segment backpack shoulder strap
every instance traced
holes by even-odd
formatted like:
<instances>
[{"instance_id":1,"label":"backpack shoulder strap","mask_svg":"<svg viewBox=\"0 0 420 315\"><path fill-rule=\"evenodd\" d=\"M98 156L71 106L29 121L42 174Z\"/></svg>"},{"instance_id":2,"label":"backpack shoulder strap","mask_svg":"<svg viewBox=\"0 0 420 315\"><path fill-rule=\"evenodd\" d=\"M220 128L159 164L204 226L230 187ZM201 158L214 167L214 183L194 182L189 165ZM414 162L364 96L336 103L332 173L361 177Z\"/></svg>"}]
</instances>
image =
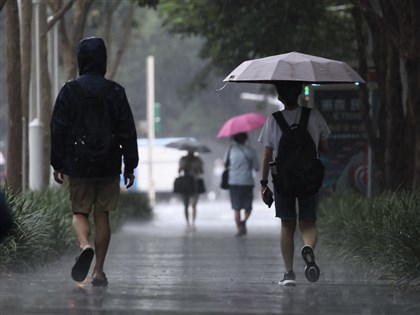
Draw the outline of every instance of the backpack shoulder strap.
<instances>
[{"instance_id":1,"label":"backpack shoulder strap","mask_svg":"<svg viewBox=\"0 0 420 315\"><path fill-rule=\"evenodd\" d=\"M309 118L311 111L311 109L306 107L302 107L302 109L301 116L299 121L299 125L302 126L306 128L308 123Z\"/></svg>"},{"instance_id":2,"label":"backpack shoulder strap","mask_svg":"<svg viewBox=\"0 0 420 315\"><path fill-rule=\"evenodd\" d=\"M281 111L278 111L272 114L276 121L283 133L284 133L288 132L289 128L289 126L284 117Z\"/></svg>"}]
</instances>

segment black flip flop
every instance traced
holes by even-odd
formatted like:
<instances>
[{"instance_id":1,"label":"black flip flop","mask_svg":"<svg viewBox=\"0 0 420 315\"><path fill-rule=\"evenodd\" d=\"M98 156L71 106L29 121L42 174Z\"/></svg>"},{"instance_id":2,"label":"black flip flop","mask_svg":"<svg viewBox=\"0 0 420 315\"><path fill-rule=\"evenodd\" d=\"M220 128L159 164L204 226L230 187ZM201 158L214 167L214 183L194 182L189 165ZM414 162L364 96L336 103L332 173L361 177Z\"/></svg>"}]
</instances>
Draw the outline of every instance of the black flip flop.
<instances>
[{"instance_id":1,"label":"black flip flop","mask_svg":"<svg viewBox=\"0 0 420 315\"><path fill-rule=\"evenodd\" d=\"M71 275L73 280L77 282L81 282L85 280L89 272L90 266L92 262L94 255L94 250L90 247L86 247L76 259L76 261L73 267L72 266Z\"/></svg>"}]
</instances>

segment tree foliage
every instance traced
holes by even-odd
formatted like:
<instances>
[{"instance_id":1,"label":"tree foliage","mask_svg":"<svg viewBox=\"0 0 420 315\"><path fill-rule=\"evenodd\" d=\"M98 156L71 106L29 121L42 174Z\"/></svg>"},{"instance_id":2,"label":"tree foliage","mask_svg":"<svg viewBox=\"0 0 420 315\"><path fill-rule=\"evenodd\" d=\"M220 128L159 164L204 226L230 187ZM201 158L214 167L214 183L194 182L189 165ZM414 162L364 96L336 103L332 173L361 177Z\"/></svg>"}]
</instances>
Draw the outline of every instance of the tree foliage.
<instances>
[{"instance_id":1,"label":"tree foliage","mask_svg":"<svg viewBox=\"0 0 420 315\"><path fill-rule=\"evenodd\" d=\"M159 9L164 19L164 23L172 32L187 35L195 35L204 38L204 44L199 55L210 60L207 70L215 68L226 74L245 60L292 51L297 51L352 62L358 57L360 73L366 78L373 61L377 74L379 105L377 123L371 118L368 91L371 86L361 86L362 111L371 146L374 150L381 180L381 188L420 187L420 75L420 62L418 34L420 30L420 2L415 0L353 0L347 1L321 0L317 1L305 0L259 0L236 1L232 0L188 0L180 1L160 0ZM401 160L401 154L408 158Z\"/></svg>"},{"instance_id":2,"label":"tree foliage","mask_svg":"<svg viewBox=\"0 0 420 315\"><path fill-rule=\"evenodd\" d=\"M190 0L180 1L160 0L159 9L164 19L164 23L172 32L203 37L205 41L200 53L201 58L211 58L211 65L225 72L231 70L244 60L294 51L319 55L329 58L348 58L354 56L352 46L352 28L351 17L343 15L327 8L337 1L287 0L280 1L272 0L247 1L224 0Z\"/></svg>"}]
</instances>

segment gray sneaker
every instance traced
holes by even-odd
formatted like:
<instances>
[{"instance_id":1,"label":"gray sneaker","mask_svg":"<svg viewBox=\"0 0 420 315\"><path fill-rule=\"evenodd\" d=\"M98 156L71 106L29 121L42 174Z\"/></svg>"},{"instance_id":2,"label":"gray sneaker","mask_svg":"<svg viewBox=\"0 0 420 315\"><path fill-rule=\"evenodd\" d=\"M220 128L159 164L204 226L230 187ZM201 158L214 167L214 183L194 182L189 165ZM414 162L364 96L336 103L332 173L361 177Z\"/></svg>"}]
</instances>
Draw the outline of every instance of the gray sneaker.
<instances>
[{"instance_id":1,"label":"gray sneaker","mask_svg":"<svg viewBox=\"0 0 420 315\"><path fill-rule=\"evenodd\" d=\"M296 284L296 277L294 272L292 271L290 271L285 273L283 278L278 284L282 286L295 286Z\"/></svg>"},{"instance_id":2,"label":"gray sneaker","mask_svg":"<svg viewBox=\"0 0 420 315\"><path fill-rule=\"evenodd\" d=\"M320 274L320 270L315 261L315 256L313 250L309 245L306 245L302 247L301 252L306 265L305 268L305 275L308 281L312 282L316 282L319 278Z\"/></svg>"}]
</instances>

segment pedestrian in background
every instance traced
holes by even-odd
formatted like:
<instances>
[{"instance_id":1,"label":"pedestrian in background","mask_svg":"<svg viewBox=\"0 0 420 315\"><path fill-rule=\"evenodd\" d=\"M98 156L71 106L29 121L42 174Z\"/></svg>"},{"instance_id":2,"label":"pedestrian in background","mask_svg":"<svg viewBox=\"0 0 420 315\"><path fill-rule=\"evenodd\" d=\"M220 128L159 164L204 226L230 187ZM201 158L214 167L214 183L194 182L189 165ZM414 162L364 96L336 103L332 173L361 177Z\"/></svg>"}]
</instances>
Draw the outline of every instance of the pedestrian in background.
<instances>
[{"instance_id":1,"label":"pedestrian in background","mask_svg":"<svg viewBox=\"0 0 420 315\"><path fill-rule=\"evenodd\" d=\"M240 133L232 136L233 143L225 153L224 159L226 168L229 168L229 176L228 181L231 206L234 211L234 217L237 228L237 232L236 236L240 237L246 235L247 233L246 223L251 214L253 199L254 177L253 171L259 171L259 163L255 149L247 144L248 137L247 133ZM245 210L243 216L241 216L241 210Z\"/></svg>"},{"instance_id":2,"label":"pedestrian in background","mask_svg":"<svg viewBox=\"0 0 420 315\"><path fill-rule=\"evenodd\" d=\"M318 280L320 274L320 270L315 261L314 251L317 240L317 232L316 221L317 217L318 195L317 193L307 196L300 196L296 195L290 196L282 193L275 188L274 193L276 216L281 219L280 246L286 270L283 279L278 283L281 285L295 285L296 279L293 267L294 249L294 236L298 219L302 238L304 245L301 250L301 253L306 265L305 270L305 275L309 281L314 282ZM279 151L279 143L283 133L272 114L267 120L263 128L258 141L263 143L265 147L263 158L262 168L261 191L264 202L268 203L271 197L271 192L268 187L269 163L275 160ZM302 84L298 82L280 82L275 85L278 95L278 99L284 104L285 108L281 112L287 124L290 126L299 124L303 109L298 104L298 98L302 91ZM325 120L319 111L311 108L306 128L315 145L316 151L327 152L327 138L330 133L330 131ZM298 212L295 205L298 204ZM285 178L286 181L290 179Z\"/></svg>"},{"instance_id":3,"label":"pedestrian in background","mask_svg":"<svg viewBox=\"0 0 420 315\"><path fill-rule=\"evenodd\" d=\"M195 223L197 215L197 205L199 198L200 193L204 193L203 179L200 177L203 173L203 162L201 158L192 151L188 151L187 155L182 157L179 162L179 166L178 173L186 178L190 179L187 189L181 193L181 197L183 201L184 207L184 211L186 222L188 227L195 229ZM189 211L190 205L192 209L191 216Z\"/></svg>"},{"instance_id":4,"label":"pedestrian in background","mask_svg":"<svg viewBox=\"0 0 420 315\"><path fill-rule=\"evenodd\" d=\"M64 181L64 175L68 175L72 213L72 223L81 251L72 269L72 278L78 282L85 281L95 254L96 260L92 275L92 286L106 286L108 281L104 272L104 264L111 236L109 212L116 209L120 191L120 179L122 159L124 163L123 177L127 188L134 184L134 171L138 163L137 138L133 116L123 87L115 82L105 79L107 56L105 44L101 38L86 38L79 43L77 54L79 77L75 80L68 81L61 89L56 101L51 121L51 164L54 169L54 180L61 185ZM92 211L95 227L94 250L89 239L90 233L89 215Z\"/></svg>"},{"instance_id":5,"label":"pedestrian in background","mask_svg":"<svg viewBox=\"0 0 420 315\"><path fill-rule=\"evenodd\" d=\"M0 242L7 236L13 224L13 222L11 212L9 206L8 207L6 196L3 191L0 190Z\"/></svg>"}]
</instances>

